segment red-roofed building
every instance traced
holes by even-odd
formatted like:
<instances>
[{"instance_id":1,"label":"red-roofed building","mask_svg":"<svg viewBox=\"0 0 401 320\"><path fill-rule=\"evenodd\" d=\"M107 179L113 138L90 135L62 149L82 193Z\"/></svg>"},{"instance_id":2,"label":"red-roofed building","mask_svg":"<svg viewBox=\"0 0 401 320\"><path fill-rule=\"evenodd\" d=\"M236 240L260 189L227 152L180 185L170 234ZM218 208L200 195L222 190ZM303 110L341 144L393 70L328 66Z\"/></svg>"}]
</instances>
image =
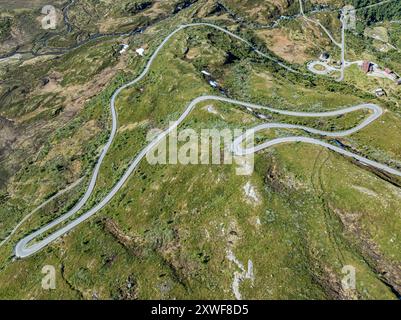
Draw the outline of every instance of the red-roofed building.
<instances>
[{"instance_id":1,"label":"red-roofed building","mask_svg":"<svg viewBox=\"0 0 401 320\"><path fill-rule=\"evenodd\" d=\"M364 72L367 73L371 71L372 71L373 66L371 62L365 60L365 62L364 60L361 67Z\"/></svg>"}]
</instances>

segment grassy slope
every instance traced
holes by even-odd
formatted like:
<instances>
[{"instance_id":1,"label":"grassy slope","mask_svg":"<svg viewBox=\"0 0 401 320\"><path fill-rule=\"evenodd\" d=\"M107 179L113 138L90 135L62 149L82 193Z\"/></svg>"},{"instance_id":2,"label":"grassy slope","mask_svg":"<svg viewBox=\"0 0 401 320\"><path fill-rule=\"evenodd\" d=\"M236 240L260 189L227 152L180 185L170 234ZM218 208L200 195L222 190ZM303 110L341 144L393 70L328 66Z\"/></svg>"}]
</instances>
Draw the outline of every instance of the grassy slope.
<instances>
[{"instance_id":1,"label":"grassy slope","mask_svg":"<svg viewBox=\"0 0 401 320\"><path fill-rule=\"evenodd\" d=\"M327 298L354 297L339 288L342 265L353 264L357 270L357 297L362 298L394 298L393 294L380 278L379 267L370 261L371 250L379 251L390 263L399 263L399 189L339 156L315 147L292 143L263 152L257 156L254 175L247 177L235 176L235 166L214 166L151 166L144 161L112 202L96 216L53 245L29 259L13 262L3 258L0 274L0 297L7 298L233 298L231 285L236 268L226 257L229 248L244 265L250 258L254 265L255 281L246 280L241 285L241 293L246 298ZM118 101L119 127L128 129L120 131L106 159L91 203L98 201L116 181L132 157L144 144L144 137L150 128L167 126L168 120L176 119L189 100L201 94L213 92L199 73L200 66L207 66L236 98L302 110L324 110L367 100L362 92L340 86L341 96L328 90L332 84L325 80L314 82L311 90L309 81L294 82L292 78L278 75L269 63L242 57L234 63L222 66L225 51L239 45L224 37L209 43L206 29L198 29L179 34L163 51L146 79L135 87L124 92ZM116 84L112 82L106 91L89 103L78 119L52 137L48 146L49 150L40 158L43 167L55 166L54 159L45 157L46 153L82 136L81 126L96 118L106 126L108 98ZM383 119L386 123L376 123L351 139L353 146L366 146L365 154L380 149L382 157L401 158L395 143L398 132L392 130L383 135L381 130L399 126L399 116L390 110ZM248 113L224 104L212 103L219 115L209 114L202 106L198 108L183 125L196 129L226 127L246 127L258 122ZM45 210L28 222L8 246L0 250L2 257L9 257L12 242L61 212ZM43 179L53 180L55 171L45 172L41 179L37 171L26 174L26 180L33 176L36 180L25 183L29 189L17 188L15 195L7 204L14 202L19 206L22 194L35 190ZM57 272L57 290L49 292L40 289L41 269L44 264L55 264ZM89 170L98 146L105 140L106 129L83 144L84 152L88 153L82 172ZM209 54L202 54L202 61L185 57L184 52L188 44L198 50L207 45ZM309 125L342 127L354 125L358 116L324 123L308 123ZM254 185L261 203L249 203L242 187L249 181ZM149 41L152 48L163 36L156 32L137 41ZM138 72L141 61L137 58L130 60L131 77ZM375 241L377 248L365 248L360 242ZM11 211L2 211L3 216L11 215ZM74 55L66 58L72 64ZM5 224L5 230L15 223ZM67 174L63 169L59 176Z\"/></svg>"}]
</instances>

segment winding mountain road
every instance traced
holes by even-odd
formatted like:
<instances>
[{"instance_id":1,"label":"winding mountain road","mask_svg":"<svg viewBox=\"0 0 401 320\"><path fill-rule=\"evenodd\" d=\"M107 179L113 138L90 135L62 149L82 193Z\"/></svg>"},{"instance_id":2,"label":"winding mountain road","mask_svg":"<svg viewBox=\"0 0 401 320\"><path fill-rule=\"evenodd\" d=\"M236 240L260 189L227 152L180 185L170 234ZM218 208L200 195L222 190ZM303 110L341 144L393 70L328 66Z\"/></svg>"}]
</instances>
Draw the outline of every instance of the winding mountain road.
<instances>
[{"instance_id":1,"label":"winding mountain road","mask_svg":"<svg viewBox=\"0 0 401 320\"><path fill-rule=\"evenodd\" d=\"M308 18L304 12L303 8L303 4L302 0L299 0L300 12L300 13L305 20L314 24L318 25L327 35L334 44L341 49L342 46L341 43L337 42L328 30L324 25L320 23L320 21Z\"/></svg>"},{"instance_id":2,"label":"winding mountain road","mask_svg":"<svg viewBox=\"0 0 401 320\"><path fill-rule=\"evenodd\" d=\"M19 241L16 246L14 251L16 257L23 258L31 256L88 219L108 204L125 183L147 153L157 146L159 142L163 139L173 130L179 126L199 103L211 100L224 102L254 109L260 109L279 114L301 117L332 117L364 109L369 111L370 115L361 123L352 129L336 132L327 132L307 127L281 123L267 123L252 128L250 132L255 132L272 128L301 129L307 132L324 136L333 137L347 136L360 130L374 121L382 115L383 111L379 106L372 104L364 104L333 111L321 112L300 112L281 110L264 106L217 96L207 95L198 97L191 101L177 121L173 122L168 128L161 133L143 149L139 153L130 164L128 168L118 182L104 198L96 205L72 221L40 240L36 238L42 237L52 229L73 216L84 206L94 189L101 165L114 139L117 129L117 114L115 108L116 99L122 90L139 82L147 75L153 62L166 43L178 32L188 27L205 26L219 30L252 47L248 41L221 27L207 23L195 23L180 26L168 35L156 49L150 58L141 74L135 79L125 84L115 91L110 102L110 107L112 118L112 126L110 136L100 155L93 172L87 189L84 195L76 205L68 212ZM351 157L365 164L401 177L401 172L387 166L360 156L316 139L298 136L274 139L249 149L241 149L241 143L247 134L245 134L235 140L232 146L232 151L237 155L250 154L278 144L298 141L322 146L346 156ZM273 61L288 71L298 73L297 71L253 48L255 52L264 57ZM35 243L29 244L36 239Z\"/></svg>"},{"instance_id":3,"label":"winding mountain road","mask_svg":"<svg viewBox=\"0 0 401 320\"><path fill-rule=\"evenodd\" d=\"M322 28L322 29L327 35L333 43L335 45L341 49L341 64L340 68L333 67L324 62L318 61L313 61L307 65L308 70L316 74L321 75L325 75L333 71L339 71L340 75L336 80L340 82L344 80L345 76L345 69L350 63L345 60L345 31L347 27L347 21L345 15L349 13L342 10L341 11L340 19L341 23L341 43L337 42L325 26L320 23L320 21L308 18L304 12L302 0L299 0L300 13L306 21L313 23L317 25ZM326 69L321 71L320 71L313 67L317 65L322 65Z\"/></svg>"},{"instance_id":4,"label":"winding mountain road","mask_svg":"<svg viewBox=\"0 0 401 320\"><path fill-rule=\"evenodd\" d=\"M73 183L68 186L64 189L60 191L45 201L40 205L33 210L22 219L13 229L5 239L0 242L0 248L5 245L10 238L12 237L25 221L27 221L31 216L51 202L62 195L73 189L79 184L83 181L83 178L80 178Z\"/></svg>"}]
</instances>

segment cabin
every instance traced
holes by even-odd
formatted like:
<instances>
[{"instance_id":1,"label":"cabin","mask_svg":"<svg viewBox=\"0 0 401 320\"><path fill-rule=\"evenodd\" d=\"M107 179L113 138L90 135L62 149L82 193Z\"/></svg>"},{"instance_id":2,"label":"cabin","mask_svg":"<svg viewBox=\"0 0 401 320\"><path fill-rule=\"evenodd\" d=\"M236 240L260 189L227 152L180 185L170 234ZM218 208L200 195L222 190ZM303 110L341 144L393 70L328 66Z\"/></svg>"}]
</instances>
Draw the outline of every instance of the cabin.
<instances>
[{"instance_id":1,"label":"cabin","mask_svg":"<svg viewBox=\"0 0 401 320\"><path fill-rule=\"evenodd\" d=\"M385 68L384 72L389 79L396 81L398 77L397 76L393 71L388 68Z\"/></svg>"},{"instance_id":2,"label":"cabin","mask_svg":"<svg viewBox=\"0 0 401 320\"><path fill-rule=\"evenodd\" d=\"M363 62L361 68L363 72L368 73L372 71L373 71L373 64L370 62L366 60L364 61Z\"/></svg>"},{"instance_id":3,"label":"cabin","mask_svg":"<svg viewBox=\"0 0 401 320\"><path fill-rule=\"evenodd\" d=\"M319 59L322 61L323 61L327 62L330 58L330 56L328 52L324 52L320 55Z\"/></svg>"},{"instance_id":4,"label":"cabin","mask_svg":"<svg viewBox=\"0 0 401 320\"><path fill-rule=\"evenodd\" d=\"M386 95L386 93L382 88L379 88L375 89L375 94L378 98L379 97Z\"/></svg>"}]
</instances>

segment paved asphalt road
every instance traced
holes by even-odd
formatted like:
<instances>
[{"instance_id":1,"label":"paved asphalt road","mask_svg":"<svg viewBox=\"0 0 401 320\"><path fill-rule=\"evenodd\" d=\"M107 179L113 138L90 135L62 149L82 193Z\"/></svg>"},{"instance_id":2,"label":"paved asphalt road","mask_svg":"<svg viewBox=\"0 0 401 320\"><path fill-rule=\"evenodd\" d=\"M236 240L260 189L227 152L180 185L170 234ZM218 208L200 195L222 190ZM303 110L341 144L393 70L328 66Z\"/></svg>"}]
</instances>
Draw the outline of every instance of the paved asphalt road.
<instances>
[{"instance_id":1,"label":"paved asphalt road","mask_svg":"<svg viewBox=\"0 0 401 320\"><path fill-rule=\"evenodd\" d=\"M366 104L334 111L314 113L287 111L216 96L201 96L193 100L187 107L178 120L171 124L169 128L162 132L137 155L121 178L108 194L95 206L72 221L43 238L43 236L56 226L70 218L80 210L92 194L102 162L114 139L117 129L117 116L115 108L115 100L122 90L137 83L145 77L158 54L165 44L178 32L188 27L201 26L211 27L226 33L244 43L252 47L249 42L234 34L220 27L205 23L196 23L181 26L167 36L151 56L142 73L135 79L116 90L111 99L110 106L112 118L112 129L109 139L102 151L94 170L88 187L84 195L76 205L68 212L19 241L15 248L15 257L24 258L32 255L85 221L108 204L125 183L141 161L161 140L182 123L198 103L209 100L221 101L254 109L262 109L272 112L290 116L307 117L328 117L340 115L359 110L366 109L371 111L371 115L356 127L349 130L337 132L326 132L302 126L296 126L288 124L270 123L263 124L252 129L255 132L271 128L301 129L310 133L333 137L349 135L363 128L382 115L382 110L378 105ZM299 136L276 139L266 142L251 149L241 150L241 139L235 139L232 148L235 154L252 153L277 144L297 141L320 145L347 156L352 157L363 163L396 175L401 176L401 172L379 163L367 159L319 140L306 137L297 137ZM284 68L291 72L299 72L254 49L256 53L274 61ZM39 237L42 239L30 244L33 240Z\"/></svg>"},{"instance_id":2,"label":"paved asphalt road","mask_svg":"<svg viewBox=\"0 0 401 320\"><path fill-rule=\"evenodd\" d=\"M83 181L83 178L80 178L73 183L68 186L64 189L60 191L59 192L48 199L39 206L37 207L28 214L17 224L6 238L2 241L1 240L0 247L1 247L11 238L24 222L28 220L31 216L48 204L60 196L73 189L74 188Z\"/></svg>"}]
</instances>

